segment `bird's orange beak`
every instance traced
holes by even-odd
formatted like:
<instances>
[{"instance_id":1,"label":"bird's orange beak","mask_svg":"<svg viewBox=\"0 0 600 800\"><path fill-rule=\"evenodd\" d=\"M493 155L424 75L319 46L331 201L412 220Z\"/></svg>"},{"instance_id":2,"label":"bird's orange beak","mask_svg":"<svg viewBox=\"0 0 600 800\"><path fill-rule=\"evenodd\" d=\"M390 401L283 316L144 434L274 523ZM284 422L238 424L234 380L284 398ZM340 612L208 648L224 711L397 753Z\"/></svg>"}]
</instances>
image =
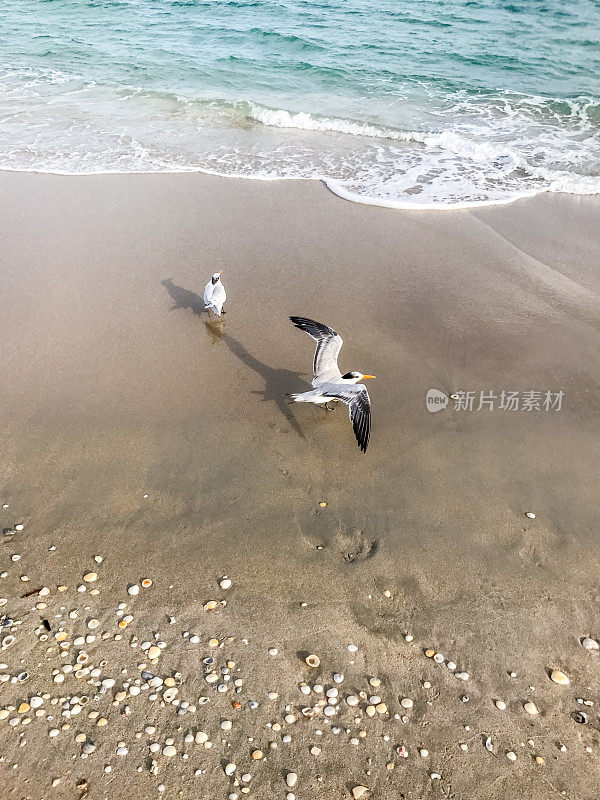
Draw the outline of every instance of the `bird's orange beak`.
<instances>
[{"instance_id":1,"label":"bird's orange beak","mask_svg":"<svg viewBox=\"0 0 600 800\"><path fill-rule=\"evenodd\" d=\"M377 377L373 375L363 375L362 380L367 379L374 379Z\"/></svg>"},{"instance_id":2,"label":"bird's orange beak","mask_svg":"<svg viewBox=\"0 0 600 800\"><path fill-rule=\"evenodd\" d=\"M218 273L220 276L222 274L222 270L221 269Z\"/></svg>"}]
</instances>

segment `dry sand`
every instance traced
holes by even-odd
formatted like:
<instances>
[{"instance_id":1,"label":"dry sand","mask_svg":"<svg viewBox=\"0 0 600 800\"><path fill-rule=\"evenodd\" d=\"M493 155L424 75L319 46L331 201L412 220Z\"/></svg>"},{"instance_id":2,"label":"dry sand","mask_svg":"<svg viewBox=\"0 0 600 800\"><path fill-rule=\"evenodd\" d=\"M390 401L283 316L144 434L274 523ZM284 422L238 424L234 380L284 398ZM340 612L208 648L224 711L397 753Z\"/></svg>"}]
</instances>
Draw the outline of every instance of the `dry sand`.
<instances>
[{"instance_id":1,"label":"dry sand","mask_svg":"<svg viewBox=\"0 0 600 800\"><path fill-rule=\"evenodd\" d=\"M2 538L0 594L15 642L0 653L7 682L0 684L0 781L2 800L80 798L282 798L342 800L359 784L376 800L447 798L478 800L595 800L600 782L600 654L583 649L580 637L600 638L598 528L600 217L600 199L548 195L502 207L452 212L403 212L348 204L311 182L255 182L196 175L64 176L0 174L2 442L0 499L3 528L25 527ZM370 383L374 427L367 455L359 453L344 407L329 414L318 408L286 405L283 392L303 390L309 382L313 343L287 321L290 313L313 317L334 327L345 339L339 365L379 376ZM564 392L561 411L426 411L427 389L454 392L503 390ZM162 679L171 676L194 711L152 699L153 688L131 697L142 663ZM201 303L202 288L214 270L221 269L228 296L226 322L209 324ZM344 673L337 715L303 717L324 695L300 693L299 684L333 686L333 672ZM54 683L52 672L84 649L97 673ZM205 673L235 661L223 693L205 681ZM465 681L423 654L429 647L455 662ZM139 649L142 642L166 644L154 667ZM46 693L40 715L17 707L36 693ZM370 719L365 708L376 693L389 710ZM206 731L213 747L184 743L185 734ZM570 686L556 686L547 675L556 666L570 675ZM146 576L154 585L132 598L126 588ZM90 697L79 714L66 713L70 697ZM76 591L90 569L100 576L85 594ZM321 667L312 671L301 661L308 651L320 655ZM171 759L160 753L170 737L178 753ZM95 684L107 676L117 682L103 694ZM82 759L81 734L96 747ZM531 718L522 707L530 699L541 713ZM289 770L300 776L293 790L285 785ZM348 693L360 696L357 709L344 703ZM97 639L81 647L73 642L87 633ZM205 612L205 602L224 599L226 604ZM44 585L49 595L20 597ZM223 574L233 581L228 591L218 587ZM571 717L576 710L588 714L585 725ZM415 700L408 712L399 705L403 696ZM11 679L25 669L30 676L23 684ZM228 761L238 768L231 778L223 772ZM120 630L123 613L134 619ZM109 722L98 728L95 711ZM259 747L266 760L250 758Z\"/></svg>"}]
</instances>

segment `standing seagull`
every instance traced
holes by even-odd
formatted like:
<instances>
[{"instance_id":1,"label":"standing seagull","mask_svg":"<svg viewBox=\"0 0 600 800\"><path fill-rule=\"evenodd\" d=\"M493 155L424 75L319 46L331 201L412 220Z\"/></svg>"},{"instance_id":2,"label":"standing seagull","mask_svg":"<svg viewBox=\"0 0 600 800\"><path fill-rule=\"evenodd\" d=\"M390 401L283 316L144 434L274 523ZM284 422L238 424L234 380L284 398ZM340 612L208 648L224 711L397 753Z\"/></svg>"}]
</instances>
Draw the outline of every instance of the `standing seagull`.
<instances>
[{"instance_id":1,"label":"standing seagull","mask_svg":"<svg viewBox=\"0 0 600 800\"><path fill-rule=\"evenodd\" d=\"M206 286L204 292L204 302L206 310L212 310L217 316L221 316L221 313L225 314L226 312L222 310L223 305L226 299L226 293L220 278L222 270L213 274L210 282Z\"/></svg>"},{"instance_id":2,"label":"standing seagull","mask_svg":"<svg viewBox=\"0 0 600 800\"><path fill-rule=\"evenodd\" d=\"M330 401L340 401L349 405L349 414L357 441L362 451L366 452L370 435L370 399L366 386L357 384L359 381L376 377L355 371L342 375L338 367L337 359L344 340L330 327L307 318L293 316L289 318L295 326L309 334L317 343L313 364L314 376L312 383L314 390L290 395L294 402L303 402L326 405Z\"/></svg>"}]
</instances>

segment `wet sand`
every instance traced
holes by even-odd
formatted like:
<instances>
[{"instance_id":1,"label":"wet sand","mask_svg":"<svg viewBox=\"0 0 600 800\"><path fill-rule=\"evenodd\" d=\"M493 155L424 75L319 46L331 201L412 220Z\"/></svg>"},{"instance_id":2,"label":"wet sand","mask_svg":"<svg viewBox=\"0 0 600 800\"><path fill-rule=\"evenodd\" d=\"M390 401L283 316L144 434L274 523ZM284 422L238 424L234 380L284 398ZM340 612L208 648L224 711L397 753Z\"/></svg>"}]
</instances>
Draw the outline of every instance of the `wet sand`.
<instances>
[{"instance_id":1,"label":"wet sand","mask_svg":"<svg viewBox=\"0 0 600 800\"><path fill-rule=\"evenodd\" d=\"M0 493L2 528L25 527L2 538L0 594L15 642L2 651L1 707L10 711L0 726L0 783L7 798L238 797L342 800L358 784L380 799L453 797L474 800L595 799L600 772L600 656L581 647L581 636L599 637L598 480L600 429L598 324L600 199L548 195L502 207L450 212L403 212L345 203L316 182L250 182L199 175L61 176L0 174L2 441ZM290 313L312 317L333 326L345 339L339 366L377 375L369 384L373 408L372 438L365 456L358 450L345 410L287 405L283 393L304 390L310 381L313 343L287 320ZM424 397L430 387L451 393L482 392L564 391L561 411L453 410L428 413ZM140 681L141 645L155 637L167 644L152 672L165 677L180 673L179 698L198 706L194 713L149 698L152 689L110 705L123 683ZM102 623L86 648L90 666L107 660L99 680L87 675L55 685L51 670L74 661L91 616ZM300 714L324 695L302 695L298 684L332 686L333 672L344 673L336 716ZM219 268L228 293L224 323L210 323L202 308L202 287ZM205 682L207 657L235 662L226 693ZM84 686L90 700L72 719L60 710ZM43 691L45 716L17 712L20 703ZM84 574L97 569L99 595L76 592ZM455 663L467 682L423 654L429 647ZM173 738L177 757L154 756L147 745ZM212 748L184 743L187 732L207 731ZM566 671L572 684L557 687L547 675L554 667ZM388 711L370 718L365 710L375 693ZM154 585L132 598L126 588L146 576ZM301 659L309 652L319 654L322 666L312 671ZM118 603L135 619L119 630ZM118 683L94 700L104 675ZM82 760L82 732L97 748ZM109 723L98 729L92 710L101 709ZM361 699L357 711L342 699L352 692ZM522 707L530 699L541 713L531 718ZM295 788L286 787L287 770L299 775ZM25 669L31 674L23 684L9 680ZM48 596L20 596L45 585ZM579 725L571 715L584 709L588 720ZM65 648L53 638L61 629L67 633ZM415 700L408 713L399 703L404 696ZM222 768L229 760L237 765L232 778ZM224 574L232 580L231 590L218 587ZM213 598L227 605L204 611ZM266 761L251 759L258 745ZM129 754L115 755L120 740Z\"/></svg>"}]
</instances>

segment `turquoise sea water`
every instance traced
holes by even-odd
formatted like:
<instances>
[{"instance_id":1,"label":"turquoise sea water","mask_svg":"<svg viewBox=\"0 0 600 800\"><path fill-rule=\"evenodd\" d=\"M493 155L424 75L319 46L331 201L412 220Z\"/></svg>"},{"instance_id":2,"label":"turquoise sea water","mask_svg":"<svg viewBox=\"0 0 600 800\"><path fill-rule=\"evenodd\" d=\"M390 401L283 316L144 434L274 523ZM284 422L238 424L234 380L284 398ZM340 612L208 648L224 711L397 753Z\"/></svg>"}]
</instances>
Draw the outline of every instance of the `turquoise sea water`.
<instances>
[{"instance_id":1,"label":"turquoise sea water","mask_svg":"<svg viewBox=\"0 0 600 800\"><path fill-rule=\"evenodd\" d=\"M507 200L544 191L600 193L600 0L193 0L3 0L0 6L0 168L64 172L201 170L260 178L307 177L324 179L333 191L351 199L385 205L432 207Z\"/></svg>"}]
</instances>

